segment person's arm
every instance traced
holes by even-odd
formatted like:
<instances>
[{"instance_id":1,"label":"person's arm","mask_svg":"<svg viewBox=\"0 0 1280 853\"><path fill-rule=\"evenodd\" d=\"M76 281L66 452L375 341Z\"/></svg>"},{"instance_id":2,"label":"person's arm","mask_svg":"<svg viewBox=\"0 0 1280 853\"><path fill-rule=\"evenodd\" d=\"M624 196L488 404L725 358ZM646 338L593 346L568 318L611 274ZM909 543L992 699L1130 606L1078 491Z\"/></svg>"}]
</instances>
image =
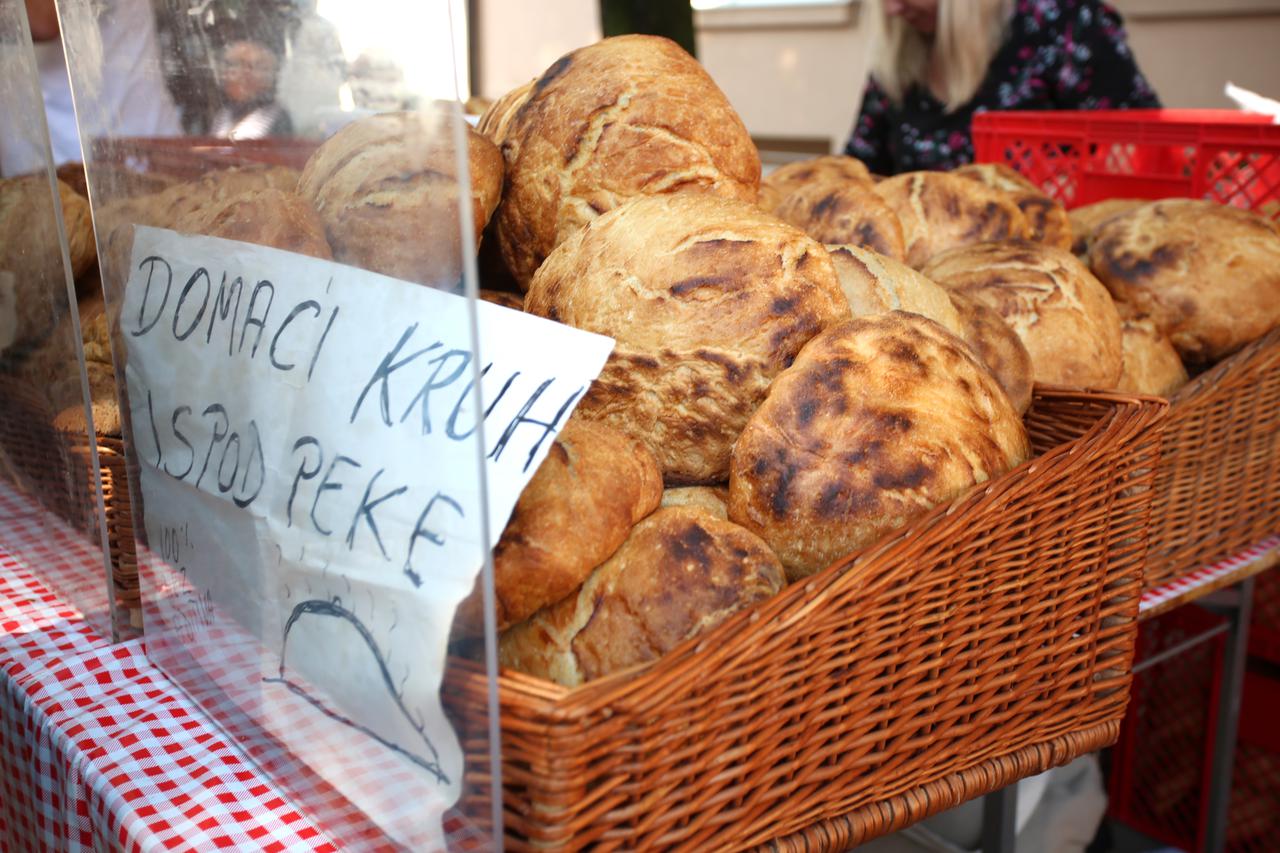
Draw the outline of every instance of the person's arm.
<instances>
[{"instance_id":1,"label":"person's arm","mask_svg":"<svg viewBox=\"0 0 1280 853\"><path fill-rule=\"evenodd\" d=\"M844 154L860 159L874 174L891 175L894 169L888 146L889 130L889 98L874 80L869 77L863 97L860 112L852 133L844 148Z\"/></svg>"},{"instance_id":2,"label":"person's arm","mask_svg":"<svg viewBox=\"0 0 1280 853\"><path fill-rule=\"evenodd\" d=\"M54 0L25 0L25 4L32 38L34 42L41 42L50 41L58 38L60 34L59 24Z\"/></svg>"},{"instance_id":3,"label":"person's arm","mask_svg":"<svg viewBox=\"0 0 1280 853\"><path fill-rule=\"evenodd\" d=\"M1062 16L1061 64L1055 79L1055 98L1062 109L1082 109L1152 108L1161 106L1159 99L1140 70L1128 45L1122 19L1109 4L1098 0L1061 0Z\"/></svg>"}]
</instances>

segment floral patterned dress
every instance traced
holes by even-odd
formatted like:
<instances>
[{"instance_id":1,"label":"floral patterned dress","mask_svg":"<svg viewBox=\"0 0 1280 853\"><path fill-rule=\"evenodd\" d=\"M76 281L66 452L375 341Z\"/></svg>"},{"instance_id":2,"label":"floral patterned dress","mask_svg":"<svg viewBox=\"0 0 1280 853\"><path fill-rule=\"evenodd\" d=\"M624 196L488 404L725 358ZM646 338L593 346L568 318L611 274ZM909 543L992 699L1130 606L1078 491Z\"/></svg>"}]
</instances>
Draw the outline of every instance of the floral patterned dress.
<instances>
[{"instance_id":1,"label":"floral patterned dress","mask_svg":"<svg viewBox=\"0 0 1280 853\"><path fill-rule=\"evenodd\" d=\"M1005 42L997 52L978 91L968 103L951 113L923 86L914 86L905 93L901 104L894 104L872 78L867 85L860 113L844 153L862 159L873 172L887 175L922 169L948 169L974 160L970 127L973 114L989 110L1159 108L1160 102L1137 66L1127 44L1120 14L1102 0L1018 0Z\"/></svg>"}]
</instances>

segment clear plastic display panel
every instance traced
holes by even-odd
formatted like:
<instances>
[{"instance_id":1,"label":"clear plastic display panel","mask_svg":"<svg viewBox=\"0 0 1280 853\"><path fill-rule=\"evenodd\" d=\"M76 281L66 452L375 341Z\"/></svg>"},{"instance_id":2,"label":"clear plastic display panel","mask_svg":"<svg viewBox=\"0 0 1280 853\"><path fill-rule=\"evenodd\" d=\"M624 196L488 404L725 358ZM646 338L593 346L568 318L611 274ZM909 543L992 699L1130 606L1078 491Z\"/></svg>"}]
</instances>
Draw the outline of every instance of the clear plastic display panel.
<instances>
[{"instance_id":1,"label":"clear plastic display panel","mask_svg":"<svg viewBox=\"0 0 1280 853\"><path fill-rule=\"evenodd\" d=\"M113 630L102 499L99 491L93 419L109 420L110 412L90 412L87 382L103 374L103 367L92 365L86 378L81 322L90 336L101 309L89 205L73 167L60 173L66 180L55 179L41 90L42 69L49 50L61 52L56 43L33 45L23 0L0 0L0 189L0 547L80 611L95 630L110 638Z\"/></svg>"},{"instance_id":2,"label":"clear plastic display panel","mask_svg":"<svg viewBox=\"0 0 1280 853\"><path fill-rule=\"evenodd\" d=\"M172 2L151 7L145 0L58 0L94 212L120 388L148 653L333 839L361 850L388 843L412 850L498 848L501 836L490 550L518 494L584 383L541 379L540 358L519 345L534 318L476 303L475 230L467 164L472 139L459 110L452 38L461 4L398 2L266 4ZM455 608L470 595L487 602L467 624L454 624Z\"/></svg>"}]
</instances>

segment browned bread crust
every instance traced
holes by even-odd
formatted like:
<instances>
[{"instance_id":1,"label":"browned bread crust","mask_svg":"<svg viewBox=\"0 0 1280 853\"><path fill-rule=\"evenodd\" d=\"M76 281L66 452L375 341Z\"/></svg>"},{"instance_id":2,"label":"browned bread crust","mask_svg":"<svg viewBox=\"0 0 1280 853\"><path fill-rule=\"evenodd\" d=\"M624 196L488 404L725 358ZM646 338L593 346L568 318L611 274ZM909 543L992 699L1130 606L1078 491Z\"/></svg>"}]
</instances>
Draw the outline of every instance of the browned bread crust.
<instances>
[{"instance_id":1,"label":"browned bread crust","mask_svg":"<svg viewBox=\"0 0 1280 853\"><path fill-rule=\"evenodd\" d=\"M996 311L1020 338L1030 354L1035 382L1113 390L1119 379L1122 366L1120 318L1107 290L1074 255L1064 250L1026 240L1003 243L987 243L958 248L934 257L922 272L945 287L969 297Z\"/></svg>"},{"instance_id":2,"label":"browned bread crust","mask_svg":"<svg viewBox=\"0 0 1280 853\"><path fill-rule=\"evenodd\" d=\"M919 314L937 322L956 335L964 337L961 319L946 290L913 269L904 264L865 248L827 245L827 249L835 266L841 287L849 303L853 317L872 315L897 310Z\"/></svg>"},{"instance_id":3,"label":"browned bread crust","mask_svg":"<svg viewBox=\"0 0 1280 853\"><path fill-rule=\"evenodd\" d=\"M904 260L906 252L902 226L894 212L869 183L829 180L798 185L774 208L773 213L781 219L803 230L821 243L850 245L869 249L896 260Z\"/></svg>"},{"instance_id":4,"label":"browned bread crust","mask_svg":"<svg viewBox=\"0 0 1280 853\"><path fill-rule=\"evenodd\" d=\"M911 172L888 178L875 185L875 189L888 203L897 215L903 227L907 250L906 262L918 270L934 255L951 248L986 241L1026 238L1031 234L1030 226L1021 210L1005 193L992 189L977 181L939 172Z\"/></svg>"},{"instance_id":5,"label":"browned bread crust","mask_svg":"<svg viewBox=\"0 0 1280 853\"><path fill-rule=\"evenodd\" d=\"M950 292L950 298L959 315L962 327L960 336L984 365L989 369L1009 398L1016 412L1023 415L1030 406L1033 388L1032 364L1030 355L1019 337L997 312L976 301L957 292Z\"/></svg>"},{"instance_id":6,"label":"browned bread crust","mask_svg":"<svg viewBox=\"0 0 1280 853\"><path fill-rule=\"evenodd\" d=\"M1139 312L1147 314L1168 337L1186 362L1213 363L1280 324L1280 236L1262 216L1204 200L1171 199L1147 205L1109 219L1096 231L1088 259L1094 271L1117 299L1126 302Z\"/></svg>"},{"instance_id":7,"label":"browned bread crust","mask_svg":"<svg viewBox=\"0 0 1280 853\"><path fill-rule=\"evenodd\" d=\"M1108 199L1099 202L1074 208L1068 214L1074 236L1072 250L1074 254L1087 257L1092 237L1100 225L1118 215L1149 204L1151 200L1139 199Z\"/></svg>"},{"instance_id":8,"label":"browned bread crust","mask_svg":"<svg viewBox=\"0 0 1280 853\"><path fill-rule=\"evenodd\" d=\"M1015 202L1026 217L1031 228L1030 239L1063 249L1071 249L1073 244L1072 225L1065 207L1044 193L1041 189L1020 173L1003 163L974 163L951 170L953 174L979 181L989 187L1004 192Z\"/></svg>"},{"instance_id":9,"label":"browned bread crust","mask_svg":"<svg viewBox=\"0 0 1280 853\"><path fill-rule=\"evenodd\" d=\"M872 177L864 164L855 158L842 155L825 155L817 157L788 163L775 169L761 180L762 192L766 187L779 200L801 187L816 183L858 183L869 187L874 184Z\"/></svg>"},{"instance_id":10,"label":"browned bread crust","mask_svg":"<svg viewBox=\"0 0 1280 853\"><path fill-rule=\"evenodd\" d=\"M1118 303L1122 319L1123 369L1117 389L1125 392L1170 397L1188 382L1188 374L1175 348L1150 317L1137 313L1124 303Z\"/></svg>"},{"instance_id":11,"label":"browned bread crust","mask_svg":"<svg viewBox=\"0 0 1280 853\"><path fill-rule=\"evenodd\" d=\"M534 82L528 98L509 121L501 149L506 162L508 185L496 216L498 241L506 264L522 287L527 288L537 267L557 245L597 216L636 196L685 192L702 192L755 203L760 177L760 158L741 120L701 65L672 41L654 36L628 35L608 39L574 51L559 59Z\"/></svg>"},{"instance_id":12,"label":"browned bread crust","mask_svg":"<svg viewBox=\"0 0 1280 853\"><path fill-rule=\"evenodd\" d=\"M729 448L773 379L816 332L849 316L828 252L810 238L752 205L703 194L641 196L597 219L562 243L539 269L525 302L529 312L617 339L616 349L578 409L584 417L607 422L648 444L670 484L722 483L727 477Z\"/></svg>"},{"instance_id":13,"label":"browned bread crust","mask_svg":"<svg viewBox=\"0 0 1280 853\"><path fill-rule=\"evenodd\" d=\"M730 522L693 507L662 508L638 524L618 551L589 577L577 593L506 631L499 640L500 664L568 687L657 659L683 641L722 622L731 615L777 593L784 585L783 573L776 557L757 536Z\"/></svg>"},{"instance_id":14,"label":"browned bread crust","mask_svg":"<svg viewBox=\"0 0 1280 853\"><path fill-rule=\"evenodd\" d=\"M310 158L299 181L298 191L320 214L335 260L405 280L445 287L459 280L462 267L458 165L451 122L455 120L446 106L434 105L427 110L374 115L349 124L324 142ZM502 190L503 172L502 158L494 144L467 126L466 130L473 231L477 241L496 205Z\"/></svg>"},{"instance_id":15,"label":"browned bread crust","mask_svg":"<svg viewBox=\"0 0 1280 853\"><path fill-rule=\"evenodd\" d=\"M524 306L524 296L520 294L504 291L480 289L478 294L480 299L504 307L523 312Z\"/></svg>"},{"instance_id":16,"label":"browned bread crust","mask_svg":"<svg viewBox=\"0 0 1280 853\"><path fill-rule=\"evenodd\" d=\"M568 422L521 495L494 552L494 575L497 624L499 631L568 596L623 543L634 524L656 509L662 496L662 483L655 461L643 446L612 429L574 417ZM483 599L478 586L459 607L455 621L454 636L478 635L483 629Z\"/></svg>"},{"instance_id":17,"label":"browned bread crust","mask_svg":"<svg viewBox=\"0 0 1280 853\"><path fill-rule=\"evenodd\" d=\"M793 366L780 375L734 447L730 483L729 517L761 536L779 556L791 581L817 572L839 558L869 545L940 503L950 501L971 486L1001 474L1027 458L1031 450L1022 423L1005 394L964 343L937 324L918 315L896 312L856 319L824 331L803 349Z\"/></svg>"},{"instance_id":18,"label":"browned bread crust","mask_svg":"<svg viewBox=\"0 0 1280 853\"><path fill-rule=\"evenodd\" d=\"M172 226L177 230L265 246L327 260L333 259L323 225L313 208L295 192L277 189L251 190L226 200L208 204L180 217Z\"/></svg>"}]
</instances>

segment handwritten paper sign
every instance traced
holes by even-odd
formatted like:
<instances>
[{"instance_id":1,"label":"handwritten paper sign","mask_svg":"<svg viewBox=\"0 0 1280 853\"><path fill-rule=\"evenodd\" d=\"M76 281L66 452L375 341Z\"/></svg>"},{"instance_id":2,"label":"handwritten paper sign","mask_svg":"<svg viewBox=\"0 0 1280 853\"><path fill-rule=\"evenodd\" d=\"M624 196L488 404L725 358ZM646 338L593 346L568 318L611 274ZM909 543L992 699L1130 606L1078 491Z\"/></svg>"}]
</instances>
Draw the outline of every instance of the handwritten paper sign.
<instances>
[{"instance_id":1,"label":"handwritten paper sign","mask_svg":"<svg viewBox=\"0 0 1280 853\"><path fill-rule=\"evenodd\" d=\"M438 699L451 621L525 486L612 349L612 340L482 302L477 305L478 349L466 299L345 266L242 243L139 227L119 324L127 352L127 386L148 539L172 572L149 593L165 627L178 630L206 656L224 654L226 689L254 697L241 702L293 750L315 749L296 718L300 704L350 733L350 749L393 754L432 795L411 804L415 812L438 816L458 798L462 753ZM246 667L241 642L215 653L214 611L229 615L262 649ZM369 799L347 771L329 779L376 819L403 807L382 791ZM423 838L400 839L424 847Z\"/></svg>"}]
</instances>

